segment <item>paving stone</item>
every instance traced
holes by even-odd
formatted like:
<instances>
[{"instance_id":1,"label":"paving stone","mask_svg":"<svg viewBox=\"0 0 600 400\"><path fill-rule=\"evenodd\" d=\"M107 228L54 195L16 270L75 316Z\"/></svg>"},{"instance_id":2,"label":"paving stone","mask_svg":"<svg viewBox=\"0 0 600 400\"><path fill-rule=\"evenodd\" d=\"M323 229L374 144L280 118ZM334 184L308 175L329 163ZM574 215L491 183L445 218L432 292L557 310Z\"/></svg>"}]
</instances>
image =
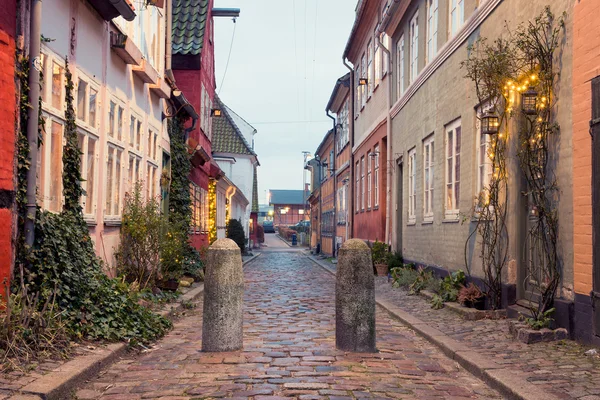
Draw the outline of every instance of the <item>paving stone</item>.
<instances>
[{"instance_id":1,"label":"paving stone","mask_svg":"<svg viewBox=\"0 0 600 400\"><path fill-rule=\"evenodd\" d=\"M183 318L176 322L172 331L154 346L154 350L115 364L108 371L86 385L82 390L100 392L100 400L123 399L162 398L172 400L183 398L248 398L268 400L288 399L417 398L434 394L439 398L451 399L463 396L482 399L500 398L499 394L464 370L435 347L381 310L377 311L377 345L379 353L347 353L335 349L335 278L298 253L266 253L244 269L245 281L244 304L244 350L221 353L204 353L200 351L202 335L202 300Z\"/></svg>"}]
</instances>

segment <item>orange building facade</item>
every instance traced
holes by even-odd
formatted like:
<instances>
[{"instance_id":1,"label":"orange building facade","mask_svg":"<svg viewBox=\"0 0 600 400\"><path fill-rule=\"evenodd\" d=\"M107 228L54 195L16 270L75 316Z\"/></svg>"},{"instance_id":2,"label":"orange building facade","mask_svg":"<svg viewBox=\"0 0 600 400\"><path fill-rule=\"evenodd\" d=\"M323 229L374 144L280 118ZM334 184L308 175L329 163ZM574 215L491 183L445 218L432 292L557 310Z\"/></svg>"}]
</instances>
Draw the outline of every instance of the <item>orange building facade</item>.
<instances>
[{"instance_id":1,"label":"orange building facade","mask_svg":"<svg viewBox=\"0 0 600 400\"><path fill-rule=\"evenodd\" d=\"M574 234L573 238L574 254L574 285L575 297L574 306L575 310L574 323L575 336L587 342L600 343L600 36L597 31L600 24L600 2L593 0L582 0L574 2L573 34L573 186Z\"/></svg>"}]
</instances>

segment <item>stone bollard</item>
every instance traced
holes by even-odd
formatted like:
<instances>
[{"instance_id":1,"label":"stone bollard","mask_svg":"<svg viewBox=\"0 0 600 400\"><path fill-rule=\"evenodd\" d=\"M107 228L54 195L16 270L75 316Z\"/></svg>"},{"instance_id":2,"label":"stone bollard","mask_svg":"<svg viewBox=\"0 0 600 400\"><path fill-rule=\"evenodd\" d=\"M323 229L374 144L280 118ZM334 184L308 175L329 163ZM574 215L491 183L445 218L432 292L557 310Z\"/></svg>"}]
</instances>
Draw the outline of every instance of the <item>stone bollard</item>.
<instances>
[{"instance_id":1,"label":"stone bollard","mask_svg":"<svg viewBox=\"0 0 600 400\"><path fill-rule=\"evenodd\" d=\"M336 279L336 347L340 350L356 352L376 352L375 288L371 254L369 247L360 239L350 239L343 244L339 250Z\"/></svg>"},{"instance_id":2,"label":"stone bollard","mask_svg":"<svg viewBox=\"0 0 600 400\"><path fill-rule=\"evenodd\" d=\"M240 350L243 346L243 302L244 282L242 268L242 262L240 249L232 239L219 239L212 244L208 250L204 284L203 324L202 329L202 350L206 352L222 352Z\"/></svg>"}]
</instances>

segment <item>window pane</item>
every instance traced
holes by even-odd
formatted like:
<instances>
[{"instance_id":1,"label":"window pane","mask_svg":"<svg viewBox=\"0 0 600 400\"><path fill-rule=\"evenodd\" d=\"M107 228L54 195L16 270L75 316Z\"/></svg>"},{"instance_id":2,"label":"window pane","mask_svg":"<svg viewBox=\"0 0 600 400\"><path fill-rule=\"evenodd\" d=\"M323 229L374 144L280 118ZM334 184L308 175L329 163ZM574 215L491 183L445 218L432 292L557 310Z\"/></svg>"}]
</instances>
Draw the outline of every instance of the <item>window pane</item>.
<instances>
[{"instance_id":1,"label":"window pane","mask_svg":"<svg viewBox=\"0 0 600 400\"><path fill-rule=\"evenodd\" d=\"M85 135L84 135L79 132L77 133L78 137L78 148L83 154L84 148ZM83 171L84 163L84 158L82 155L80 162L80 168L81 176L84 177L84 169Z\"/></svg>"},{"instance_id":2,"label":"window pane","mask_svg":"<svg viewBox=\"0 0 600 400\"><path fill-rule=\"evenodd\" d=\"M119 106L117 112L117 136L118 140L122 140L123 138L123 116L124 112L123 108Z\"/></svg>"},{"instance_id":3,"label":"window pane","mask_svg":"<svg viewBox=\"0 0 600 400\"><path fill-rule=\"evenodd\" d=\"M87 186L86 189L86 200L85 213L90 215L93 211L94 195L95 195L94 188L95 178L94 180L95 168L95 154L96 140L88 136L87 163L87 170L85 176Z\"/></svg>"},{"instance_id":4,"label":"window pane","mask_svg":"<svg viewBox=\"0 0 600 400\"><path fill-rule=\"evenodd\" d=\"M83 121L85 121L85 102L86 104L85 98L86 94L87 84L86 82L80 79L79 80L77 95L77 118Z\"/></svg>"},{"instance_id":5,"label":"window pane","mask_svg":"<svg viewBox=\"0 0 600 400\"><path fill-rule=\"evenodd\" d=\"M112 206L111 208L113 197L113 173L114 153L115 149L110 147L109 146L108 150L106 181L107 182L106 187L106 207L105 205L107 215L112 215Z\"/></svg>"},{"instance_id":6,"label":"window pane","mask_svg":"<svg viewBox=\"0 0 600 400\"><path fill-rule=\"evenodd\" d=\"M50 179L49 198L50 202L49 207L50 211L57 212L61 210L62 200L62 151L63 145L62 141L63 133L63 125L52 120L50 155Z\"/></svg>"},{"instance_id":7,"label":"window pane","mask_svg":"<svg viewBox=\"0 0 600 400\"><path fill-rule=\"evenodd\" d=\"M112 101L110 102L109 111L109 120L108 133L110 137L114 137L115 117L115 112L116 104Z\"/></svg>"},{"instance_id":8,"label":"window pane","mask_svg":"<svg viewBox=\"0 0 600 400\"><path fill-rule=\"evenodd\" d=\"M135 137L136 121L135 117L131 116L130 119L130 127L129 143L133 148Z\"/></svg>"},{"instance_id":9,"label":"window pane","mask_svg":"<svg viewBox=\"0 0 600 400\"><path fill-rule=\"evenodd\" d=\"M148 157L152 156L151 155L152 139L153 134L152 131L149 130L148 133L147 148L147 152L146 152Z\"/></svg>"},{"instance_id":10,"label":"window pane","mask_svg":"<svg viewBox=\"0 0 600 400\"><path fill-rule=\"evenodd\" d=\"M62 109L62 92L63 84L62 80L63 72L63 68L54 62L52 70L52 106L58 109Z\"/></svg>"},{"instance_id":11,"label":"window pane","mask_svg":"<svg viewBox=\"0 0 600 400\"><path fill-rule=\"evenodd\" d=\"M113 215L120 215L120 199L121 177L121 159L122 153L121 149L116 151L115 168L115 187L114 198L113 207L114 205L113 211Z\"/></svg>"},{"instance_id":12,"label":"window pane","mask_svg":"<svg viewBox=\"0 0 600 400\"><path fill-rule=\"evenodd\" d=\"M141 121L138 121L137 123L136 136L135 145L135 149L139 151L140 150L141 142L141 137L142 133L141 128L142 130L142 125Z\"/></svg>"},{"instance_id":13,"label":"window pane","mask_svg":"<svg viewBox=\"0 0 600 400\"><path fill-rule=\"evenodd\" d=\"M94 88L90 88L89 93L89 122L88 120L89 125L95 128L96 128L96 102L97 92Z\"/></svg>"}]
</instances>

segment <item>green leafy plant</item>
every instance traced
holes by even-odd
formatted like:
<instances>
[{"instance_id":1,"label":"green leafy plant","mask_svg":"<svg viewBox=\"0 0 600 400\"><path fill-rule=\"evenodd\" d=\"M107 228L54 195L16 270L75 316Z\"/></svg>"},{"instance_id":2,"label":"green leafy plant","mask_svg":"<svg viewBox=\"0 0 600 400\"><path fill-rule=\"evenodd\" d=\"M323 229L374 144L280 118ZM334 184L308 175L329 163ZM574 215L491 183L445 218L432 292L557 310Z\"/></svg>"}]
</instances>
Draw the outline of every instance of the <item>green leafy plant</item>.
<instances>
[{"instance_id":1,"label":"green leafy plant","mask_svg":"<svg viewBox=\"0 0 600 400\"><path fill-rule=\"evenodd\" d=\"M134 184L132 192L126 194L125 198L120 235L120 244L115 253L117 264L117 274L124 277L128 283L135 283L141 289L148 287L153 287L160 274L160 248L161 228L163 221L160 211L160 205L154 197L145 201L143 197L143 184L139 181Z\"/></svg>"},{"instance_id":2,"label":"green leafy plant","mask_svg":"<svg viewBox=\"0 0 600 400\"><path fill-rule=\"evenodd\" d=\"M243 227L240 221L235 219L230 219L227 228L227 237L233 240L237 244L243 254L245 251L246 240Z\"/></svg>"},{"instance_id":3,"label":"green leafy plant","mask_svg":"<svg viewBox=\"0 0 600 400\"><path fill-rule=\"evenodd\" d=\"M430 302L432 310L433 309L442 309L444 306L444 301L442 297L436 294L436 295L433 296Z\"/></svg>"},{"instance_id":4,"label":"green leafy plant","mask_svg":"<svg viewBox=\"0 0 600 400\"><path fill-rule=\"evenodd\" d=\"M459 270L451 273L442 280L438 294L440 295L445 302L456 302L458 297L459 290L465 285L466 277L464 271Z\"/></svg>"},{"instance_id":5,"label":"green leafy plant","mask_svg":"<svg viewBox=\"0 0 600 400\"><path fill-rule=\"evenodd\" d=\"M429 281L433 279L433 275L432 272L428 271L423 267L419 267L417 271L417 277L413 283L409 285L409 294L414 295L418 294L424 289L425 289Z\"/></svg>"},{"instance_id":6,"label":"green leafy plant","mask_svg":"<svg viewBox=\"0 0 600 400\"><path fill-rule=\"evenodd\" d=\"M378 264L386 264L388 259L388 246L384 243L376 240L372 245L371 250L373 264L377 265Z\"/></svg>"},{"instance_id":7,"label":"green leafy plant","mask_svg":"<svg viewBox=\"0 0 600 400\"><path fill-rule=\"evenodd\" d=\"M549 328L551 324L554 319L550 317L554 312L556 308L551 308L541 313L539 313L537 317L535 316L532 318L525 318L525 322L534 330L539 330L545 328Z\"/></svg>"},{"instance_id":8,"label":"green leafy plant","mask_svg":"<svg viewBox=\"0 0 600 400\"><path fill-rule=\"evenodd\" d=\"M180 226L185 222L172 222L164 221L161 228L161 235L159 243L160 257L160 278L163 280L178 279L183 275L184 269L184 261L189 252L188 245L188 232Z\"/></svg>"},{"instance_id":9,"label":"green leafy plant","mask_svg":"<svg viewBox=\"0 0 600 400\"><path fill-rule=\"evenodd\" d=\"M391 272L393 282L392 286L396 288L403 288L407 289L412 283L416 281L419 275L418 271L410 268L403 268L397 267L390 270Z\"/></svg>"},{"instance_id":10,"label":"green leafy plant","mask_svg":"<svg viewBox=\"0 0 600 400\"><path fill-rule=\"evenodd\" d=\"M387 258L386 262L388 266L389 269L391 270L395 268L399 268L404 266L404 261L402 256L400 252L388 252L387 254Z\"/></svg>"}]
</instances>

